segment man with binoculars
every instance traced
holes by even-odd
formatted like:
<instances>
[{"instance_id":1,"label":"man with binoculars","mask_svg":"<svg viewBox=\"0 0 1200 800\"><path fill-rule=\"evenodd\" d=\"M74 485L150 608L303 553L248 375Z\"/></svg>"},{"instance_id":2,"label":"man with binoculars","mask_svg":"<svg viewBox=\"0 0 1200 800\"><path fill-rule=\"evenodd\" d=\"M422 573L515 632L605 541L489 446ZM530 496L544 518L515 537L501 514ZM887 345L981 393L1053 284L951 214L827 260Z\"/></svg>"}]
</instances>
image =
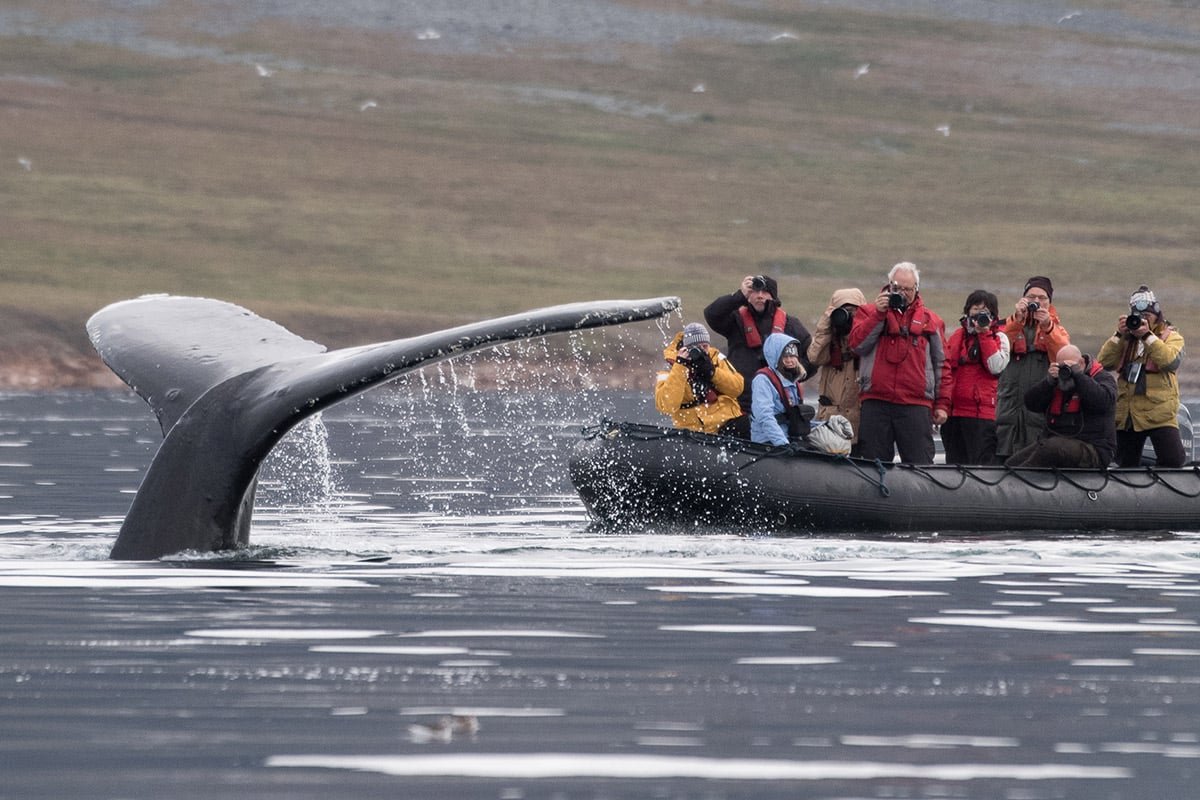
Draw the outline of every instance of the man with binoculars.
<instances>
[{"instance_id":1,"label":"man with binoculars","mask_svg":"<svg viewBox=\"0 0 1200 800\"><path fill-rule=\"evenodd\" d=\"M1164 318L1158 301L1148 286L1142 285L1130 296L1130 313L1118 318L1116 332L1101 347L1097 358L1105 368L1117 372L1117 399L1115 415L1117 434L1117 464L1122 467L1139 466L1145 442L1148 437L1154 447L1157 466L1180 467L1186 462L1186 455L1179 432L1177 418L1180 402L1179 384L1176 374L1182 358L1184 339Z\"/></svg>"}]
</instances>

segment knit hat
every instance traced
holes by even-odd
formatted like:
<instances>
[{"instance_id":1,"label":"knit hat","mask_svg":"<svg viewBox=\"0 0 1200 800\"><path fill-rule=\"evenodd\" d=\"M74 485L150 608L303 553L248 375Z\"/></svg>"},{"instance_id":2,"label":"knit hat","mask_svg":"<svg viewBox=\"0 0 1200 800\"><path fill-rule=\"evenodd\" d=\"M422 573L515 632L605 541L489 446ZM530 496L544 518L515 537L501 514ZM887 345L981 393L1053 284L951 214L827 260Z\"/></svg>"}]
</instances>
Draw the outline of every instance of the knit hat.
<instances>
[{"instance_id":1,"label":"knit hat","mask_svg":"<svg viewBox=\"0 0 1200 800\"><path fill-rule=\"evenodd\" d=\"M701 344L708 344L710 341L710 335L707 329L701 323L689 323L684 327L681 345L686 347Z\"/></svg>"},{"instance_id":2,"label":"knit hat","mask_svg":"<svg viewBox=\"0 0 1200 800\"><path fill-rule=\"evenodd\" d=\"M1131 309L1139 311L1148 311L1155 314L1159 319L1163 318L1160 306L1154 293L1145 285L1141 285L1130 297L1129 302Z\"/></svg>"},{"instance_id":3,"label":"knit hat","mask_svg":"<svg viewBox=\"0 0 1200 800\"><path fill-rule=\"evenodd\" d=\"M780 355L780 359L790 355L799 358L799 352L798 345L795 341L791 341L783 348Z\"/></svg>"},{"instance_id":4,"label":"knit hat","mask_svg":"<svg viewBox=\"0 0 1200 800\"><path fill-rule=\"evenodd\" d=\"M1040 276L1035 276L1028 279L1022 292L1022 296L1028 293L1029 289L1035 287L1042 288L1046 293L1049 299L1053 302L1053 286L1051 281L1048 277Z\"/></svg>"}]
</instances>

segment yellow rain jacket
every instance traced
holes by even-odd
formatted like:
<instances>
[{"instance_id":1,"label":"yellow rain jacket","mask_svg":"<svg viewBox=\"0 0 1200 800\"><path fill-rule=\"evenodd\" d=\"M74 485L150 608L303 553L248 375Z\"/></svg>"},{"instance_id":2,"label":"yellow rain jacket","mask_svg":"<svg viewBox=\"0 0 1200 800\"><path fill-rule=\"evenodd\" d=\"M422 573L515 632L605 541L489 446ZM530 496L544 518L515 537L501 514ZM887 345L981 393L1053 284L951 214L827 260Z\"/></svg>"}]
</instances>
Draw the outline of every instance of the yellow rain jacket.
<instances>
[{"instance_id":1,"label":"yellow rain jacket","mask_svg":"<svg viewBox=\"0 0 1200 800\"><path fill-rule=\"evenodd\" d=\"M708 355L713 364L712 383L716 396L706 403L703 398L697 399L688 380L687 366L675 362L675 355L683 335L681 331L664 350L664 359L670 364L669 369L658 373L655 394L655 403L658 410L671 416L674 427L714 434L727 421L741 415L741 410L737 399L744 387L744 379L723 354L710 345Z\"/></svg>"},{"instance_id":2,"label":"yellow rain jacket","mask_svg":"<svg viewBox=\"0 0 1200 800\"><path fill-rule=\"evenodd\" d=\"M1176 373L1183 356L1184 338L1173 328L1159 321L1146 339L1141 341L1115 335L1106 340L1098 353L1097 360L1107 369L1116 371L1118 393L1114 421L1118 430L1144 431L1164 427L1178 427L1177 416L1180 403L1180 392ZM1135 381L1128 380L1131 375L1130 364L1140 364L1132 370L1137 373Z\"/></svg>"}]
</instances>

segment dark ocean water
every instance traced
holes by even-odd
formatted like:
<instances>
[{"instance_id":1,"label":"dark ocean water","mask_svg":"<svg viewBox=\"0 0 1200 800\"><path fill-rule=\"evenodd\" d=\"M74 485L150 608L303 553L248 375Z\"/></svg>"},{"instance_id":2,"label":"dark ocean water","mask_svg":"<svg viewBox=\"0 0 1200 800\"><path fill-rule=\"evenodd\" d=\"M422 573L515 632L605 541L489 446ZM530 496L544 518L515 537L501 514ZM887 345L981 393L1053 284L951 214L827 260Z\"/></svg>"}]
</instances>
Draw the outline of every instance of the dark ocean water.
<instances>
[{"instance_id":1,"label":"dark ocean water","mask_svg":"<svg viewBox=\"0 0 1200 800\"><path fill-rule=\"evenodd\" d=\"M154 563L108 563L106 552L161 434L142 401L126 395L0 396L0 798L265 798L390 797L539 798L1183 798L1195 796L1200 747L1200 536L1185 532L1155 540L1114 538L948 540L934 535L914 539L778 538L686 532L595 535L565 478L565 454L582 426L604 414L654 420L646 398L591 390L570 398L472 391L451 371L437 371L326 414L322 423L294 433L267 464L250 550L229 556L184 556Z\"/></svg>"}]
</instances>

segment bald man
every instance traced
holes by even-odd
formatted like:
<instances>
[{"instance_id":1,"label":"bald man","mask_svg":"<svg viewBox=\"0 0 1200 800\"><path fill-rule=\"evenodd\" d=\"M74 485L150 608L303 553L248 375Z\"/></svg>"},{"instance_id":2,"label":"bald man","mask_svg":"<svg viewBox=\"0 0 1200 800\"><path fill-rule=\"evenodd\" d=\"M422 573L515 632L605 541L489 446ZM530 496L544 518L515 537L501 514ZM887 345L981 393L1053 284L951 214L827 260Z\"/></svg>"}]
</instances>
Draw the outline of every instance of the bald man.
<instances>
[{"instance_id":1,"label":"bald man","mask_svg":"<svg viewBox=\"0 0 1200 800\"><path fill-rule=\"evenodd\" d=\"M1005 463L1008 467L1045 467L1097 469L1105 467L1112 461L1116 445L1114 417L1117 390L1115 377L1089 356L1082 354L1078 347L1068 344L1061 348L1047 370L1046 379L1032 386L1025 394L1024 401L1028 410L1045 414L1045 425L1038 440L1010 456Z\"/></svg>"}]
</instances>

